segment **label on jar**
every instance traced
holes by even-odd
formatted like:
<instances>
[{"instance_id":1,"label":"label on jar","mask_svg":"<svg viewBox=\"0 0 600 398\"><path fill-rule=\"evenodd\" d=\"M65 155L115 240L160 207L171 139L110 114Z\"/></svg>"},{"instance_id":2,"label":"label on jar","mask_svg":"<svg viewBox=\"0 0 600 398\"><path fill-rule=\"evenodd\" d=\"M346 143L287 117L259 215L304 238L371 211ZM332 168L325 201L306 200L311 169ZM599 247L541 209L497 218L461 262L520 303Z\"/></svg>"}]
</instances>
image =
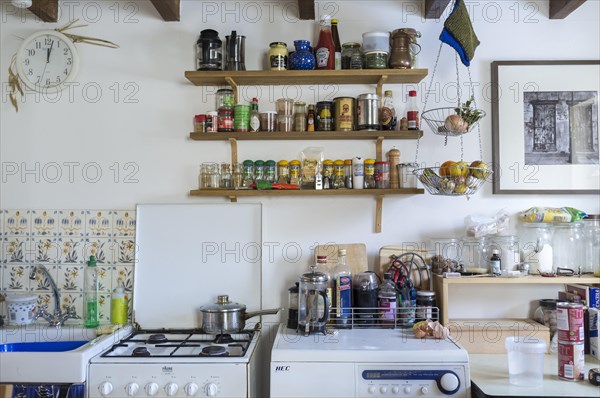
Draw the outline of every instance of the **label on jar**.
<instances>
[{"instance_id":1,"label":"label on jar","mask_svg":"<svg viewBox=\"0 0 600 398\"><path fill-rule=\"evenodd\" d=\"M419 128L418 111L408 111L407 113L408 125L408 129L411 130L416 130Z\"/></svg>"},{"instance_id":2,"label":"label on jar","mask_svg":"<svg viewBox=\"0 0 600 398\"><path fill-rule=\"evenodd\" d=\"M317 67L320 68L326 68L328 65L330 54L330 50L326 47L322 47L318 49L317 49L316 53Z\"/></svg>"},{"instance_id":3,"label":"label on jar","mask_svg":"<svg viewBox=\"0 0 600 398\"><path fill-rule=\"evenodd\" d=\"M288 57L284 55L274 55L270 56L270 68L273 70L287 70L288 62Z\"/></svg>"},{"instance_id":4,"label":"label on jar","mask_svg":"<svg viewBox=\"0 0 600 398\"><path fill-rule=\"evenodd\" d=\"M336 120L336 130L343 131L351 131L353 128L353 123L354 119L352 107L352 99L337 99L336 102L336 113L337 111Z\"/></svg>"},{"instance_id":5,"label":"label on jar","mask_svg":"<svg viewBox=\"0 0 600 398\"><path fill-rule=\"evenodd\" d=\"M558 341L558 376L560 379L574 381L583 380L585 369L584 343L566 342L562 342Z\"/></svg>"}]
</instances>

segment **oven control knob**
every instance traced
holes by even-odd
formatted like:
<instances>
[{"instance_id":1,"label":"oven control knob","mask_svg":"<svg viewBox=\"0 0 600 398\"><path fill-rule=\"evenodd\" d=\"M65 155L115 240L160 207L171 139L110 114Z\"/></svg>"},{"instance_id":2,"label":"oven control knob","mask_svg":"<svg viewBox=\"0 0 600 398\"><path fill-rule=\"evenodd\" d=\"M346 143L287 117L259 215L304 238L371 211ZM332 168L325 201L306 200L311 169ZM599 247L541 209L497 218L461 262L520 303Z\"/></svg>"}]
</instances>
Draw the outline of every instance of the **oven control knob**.
<instances>
[{"instance_id":1,"label":"oven control knob","mask_svg":"<svg viewBox=\"0 0 600 398\"><path fill-rule=\"evenodd\" d=\"M104 396L108 396L113 390L113 386L110 382L106 381L106 382L101 383L98 389L99 389L101 395Z\"/></svg>"},{"instance_id":2,"label":"oven control knob","mask_svg":"<svg viewBox=\"0 0 600 398\"><path fill-rule=\"evenodd\" d=\"M446 393L450 393L455 391L459 386L460 385L460 381L456 374L452 373L445 373L440 379L440 384L442 392Z\"/></svg>"},{"instance_id":3,"label":"oven control knob","mask_svg":"<svg viewBox=\"0 0 600 398\"><path fill-rule=\"evenodd\" d=\"M404 393L406 394L410 394L412 390L411 387L412 386L405 386L403 389Z\"/></svg>"},{"instance_id":4,"label":"oven control knob","mask_svg":"<svg viewBox=\"0 0 600 398\"><path fill-rule=\"evenodd\" d=\"M139 389L139 385L137 383L133 382L126 385L125 389L127 396L134 396L138 393Z\"/></svg>"},{"instance_id":5,"label":"oven control knob","mask_svg":"<svg viewBox=\"0 0 600 398\"><path fill-rule=\"evenodd\" d=\"M179 388L177 384L172 382L169 382L165 387L165 391L167 395L168 396L172 396L176 395Z\"/></svg>"},{"instance_id":6,"label":"oven control knob","mask_svg":"<svg viewBox=\"0 0 600 398\"><path fill-rule=\"evenodd\" d=\"M392 388L392 393L394 394L398 394L400 390L399 387L395 386L393 387Z\"/></svg>"},{"instance_id":7,"label":"oven control knob","mask_svg":"<svg viewBox=\"0 0 600 398\"><path fill-rule=\"evenodd\" d=\"M199 388L197 384L195 383L189 383L184 386L184 388L185 394L190 397L194 396L198 391Z\"/></svg>"},{"instance_id":8,"label":"oven control knob","mask_svg":"<svg viewBox=\"0 0 600 398\"><path fill-rule=\"evenodd\" d=\"M207 396L212 397L216 396L218 392L218 387L216 384L212 383L207 383L204 389L206 391L204 391Z\"/></svg>"},{"instance_id":9,"label":"oven control knob","mask_svg":"<svg viewBox=\"0 0 600 398\"><path fill-rule=\"evenodd\" d=\"M145 386L145 390L148 396L153 396L157 394L159 390L159 386L158 384L154 382L150 382Z\"/></svg>"},{"instance_id":10,"label":"oven control knob","mask_svg":"<svg viewBox=\"0 0 600 398\"><path fill-rule=\"evenodd\" d=\"M423 395L427 394L429 391L429 390L426 386L422 386L420 390Z\"/></svg>"}]
</instances>

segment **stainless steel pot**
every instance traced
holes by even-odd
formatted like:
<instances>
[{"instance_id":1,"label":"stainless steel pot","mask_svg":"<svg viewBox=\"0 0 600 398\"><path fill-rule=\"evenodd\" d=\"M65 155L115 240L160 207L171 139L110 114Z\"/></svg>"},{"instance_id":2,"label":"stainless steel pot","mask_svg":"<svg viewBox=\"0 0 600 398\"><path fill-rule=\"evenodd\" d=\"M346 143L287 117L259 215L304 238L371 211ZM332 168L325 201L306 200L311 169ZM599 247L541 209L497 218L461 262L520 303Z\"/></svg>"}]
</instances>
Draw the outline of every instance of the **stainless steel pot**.
<instances>
[{"instance_id":1,"label":"stainless steel pot","mask_svg":"<svg viewBox=\"0 0 600 398\"><path fill-rule=\"evenodd\" d=\"M235 333L244 329L246 320L259 315L274 314L278 313L280 309L273 309L250 312L246 312L246 307L245 305L229 301L229 295L219 295L215 304L204 306L200 308L200 327L206 334L211 334Z\"/></svg>"}]
</instances>

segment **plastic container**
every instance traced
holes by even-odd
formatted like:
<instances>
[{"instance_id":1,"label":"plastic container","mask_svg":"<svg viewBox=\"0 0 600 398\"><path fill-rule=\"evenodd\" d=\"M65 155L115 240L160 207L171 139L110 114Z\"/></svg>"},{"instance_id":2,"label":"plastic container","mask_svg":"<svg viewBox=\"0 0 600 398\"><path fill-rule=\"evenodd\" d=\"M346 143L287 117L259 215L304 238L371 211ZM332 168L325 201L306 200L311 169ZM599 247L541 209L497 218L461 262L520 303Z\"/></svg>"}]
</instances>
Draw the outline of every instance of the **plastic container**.
<instances>
[{"instance_id":1,"label":"plastic container","mask_svg":"<svg viewBox=\"0 0 600 398\"><path fill-rule=\"evenodd\" d=\"M111 323L117 325L122 325L127 323L128 317L128 297L124 290L123 286L118 286L120 287L115 288L112 294L111 299Z\"/></svg>"},{"instance_id":2,"label":"plastic container","mask_svg":"<svg viewBox=\"0 0 600 398\"><path fill-rule=\"evenodd\" d=\"M505 341L505 346L508 353L508 361L509 381L512 385L527 387L534 387L539 386L543 383L544 356L547 346L545 340L540 339L536 339L520 336L508 336Z\"/></svg>"},{"instance_id":3,"label":"plastic container","mask_svg":"<svg viewBox=\"0 0 600 398\"><path fill-rule=\"evenodd\" d=\"M363 52L376 51L383 51L389 54L390 48L390 33L382 31L375 31L371 32L366 32L362 34L363 40L362 48Z\"/></svg>"},{"instance_id":4,"label":"plastic container","mask_svg":"<svg viewBox=\"0 0 600 398\"><path fill-rule=\"evenodd\" d=\"M11 294L7 294L5 298L7 306L7 319L8 325L26 325L31 324L34 320L34 312L37 300L37 295Z\"/></svg>"}]
</instances>

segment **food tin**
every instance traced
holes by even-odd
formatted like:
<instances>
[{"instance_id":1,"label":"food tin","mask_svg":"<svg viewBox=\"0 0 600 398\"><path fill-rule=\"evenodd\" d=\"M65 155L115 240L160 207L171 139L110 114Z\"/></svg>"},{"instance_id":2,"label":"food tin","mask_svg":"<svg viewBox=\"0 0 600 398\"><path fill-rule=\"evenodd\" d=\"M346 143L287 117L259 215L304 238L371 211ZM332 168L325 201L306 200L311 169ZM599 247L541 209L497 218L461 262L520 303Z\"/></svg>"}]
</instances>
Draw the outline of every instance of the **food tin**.
<instances>
[{"instance_id":1,"label":"food tin","mask_svg":"<svg viewBox=\"0 0 600 398\"><path fill-rule=\"evenodd\" d=\"M333 101L321 101L316 103L316 131L332 131L334 127L333 110Z\"/></svg>"},{"instance_id":2,"label":"food tin","mask_svg":"<svg viewBox=\"0 0 600 398\"><path fill-rule=\"evenodd\" d=\"M600 368L593 368L589 370L588 375L588 380L592 385L596 386L600 386Z\"/></svg>"},{"instance_id":3,"label":"food tin","mask_svg":"<svg viewBox=\"0 0 600 398\"><path fill-rule=\"evenodd\" d=\"M568 342L562 342L558 341L558 377L563 380L574 381L579 381L584 379L585 366L584 343Z\"/></svg>"},{"instance_id":4,"label":"food tin","mask_svg":"<svg viewBox=\"0 0 600 398\"><path fill-rule=\"evenodd\" d=\"M355 120L354 116L355 108L355 98L351 97L338 97L334 99L335 118L334 116L335 124L335 131L353 131L355 128Z\"/></svg>"},{"instance_id":5,"label":"food tin","mask_svg":"<svg viewBox=\"0 0 600 398\"><path fill-rule=\"evenodd\" d=\"M218 122L218 112L216 111L208 111L206 115L206 122L205 131L208 132L217 132Z\"/></svg>"},{"instance_id":6,"label":"food tin","mask_svg":"<svg viewBox=\"0 0 600 398\"><path fill-rule=\"evenodd\" d=\"M250 113L250 109L249 105L241 104L236 104L234 107L234 130L237 132L249 132Z\"/></svg>"},{"instance_id":7,"label":"food tin","mask_svg":"<svg viewBox=\"0 0 600 398\"><path fill-rule=\"evenodd\" d=\"M557 305L557 320L558 342L572 342L583 343L584 339L584 316L583 305L581 304L566 302L559 302Z\"/></svg>"},{"instance_id":8,"label":"food tin","mask_svg":"<svg viewBox=\"0 0 600 398\"><path fill-rule=\"evenodd\" d=\"M358 130L380 130L379 118L380 98L377 94L371 93L368 93L359 95L356 104L356 108L357 126Z\"/></svg>"}]
</instances>

